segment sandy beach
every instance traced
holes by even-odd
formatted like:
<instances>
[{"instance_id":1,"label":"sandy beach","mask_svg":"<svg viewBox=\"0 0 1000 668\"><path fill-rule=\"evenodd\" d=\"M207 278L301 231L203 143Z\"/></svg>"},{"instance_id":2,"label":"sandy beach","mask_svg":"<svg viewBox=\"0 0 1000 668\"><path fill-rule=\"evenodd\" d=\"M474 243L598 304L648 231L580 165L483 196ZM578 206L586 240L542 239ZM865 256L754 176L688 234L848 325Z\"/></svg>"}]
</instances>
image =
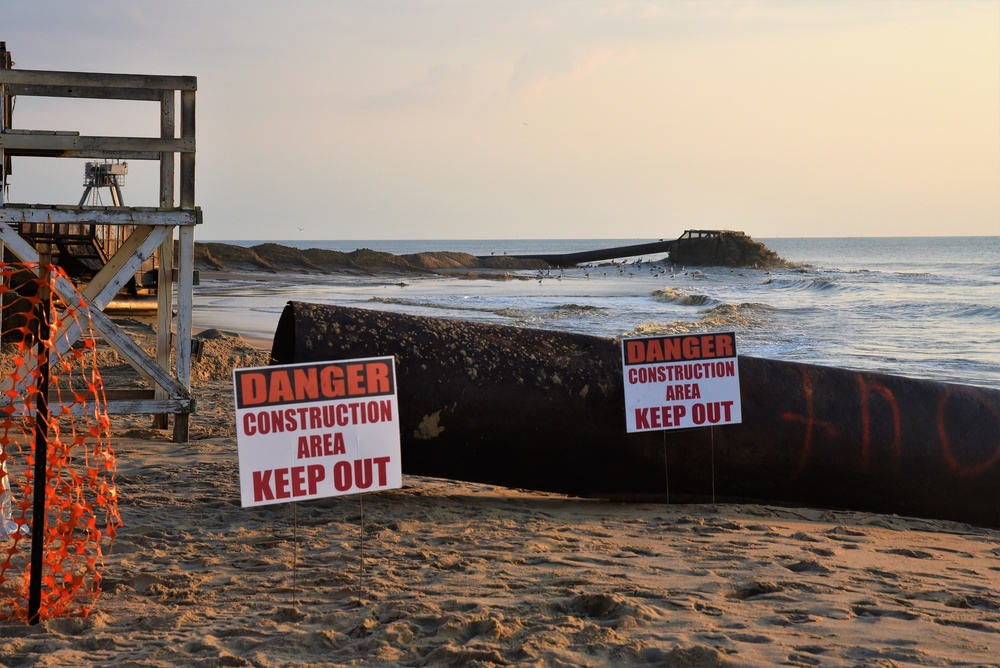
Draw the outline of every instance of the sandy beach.
<instances>
[{"instance_id":1,"label":"sandy beach","mask_svg":"<svg viewBox=\"0 0 1000 668\"><path fill-rule=\"evenodd\" d=\"M122 527L106 560L102 594L88 618L54 619L33 627L10 621L0 625L0 663L9 666L326 666L330 665L483 666L807 666L1000 665L1000 531L957 523L854 512L758 505L625 504L406 475L402 490L248 509L241 509L230 370L267 363L266 342L209 332L193 383L199 411L192 417L190 443L172 443L169 431L153 430L147 416L117 416L113 424Z\"/></svg>"}]
</instances>

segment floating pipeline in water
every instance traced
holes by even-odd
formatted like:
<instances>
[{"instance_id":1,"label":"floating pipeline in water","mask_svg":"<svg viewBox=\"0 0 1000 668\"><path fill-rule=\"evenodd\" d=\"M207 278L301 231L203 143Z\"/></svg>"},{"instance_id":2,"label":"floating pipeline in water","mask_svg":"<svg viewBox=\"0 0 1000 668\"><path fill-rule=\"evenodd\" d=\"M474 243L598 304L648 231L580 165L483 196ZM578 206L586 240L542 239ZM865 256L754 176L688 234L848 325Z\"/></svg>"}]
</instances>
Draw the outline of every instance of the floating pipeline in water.
<instances>
[{"instance_id":1,"label":"floating pipeline in water","mask_svg":"<svg viewBox=\"0 0 1000 668\"><path fill-rule=\"evenodd\" d=\"M670 500L701 501L711 498L713 486L718 498L854 509L1000 526L1000 390L739 356L743 423L692 430L626 434L620 345L609 339L584 335L415 316L370 310L292 302L282 311L271 351L276 364L395 355L404 473L586 496L651 500L667 498L663 454L667 450Z\"/></svg>"}]
</instances>

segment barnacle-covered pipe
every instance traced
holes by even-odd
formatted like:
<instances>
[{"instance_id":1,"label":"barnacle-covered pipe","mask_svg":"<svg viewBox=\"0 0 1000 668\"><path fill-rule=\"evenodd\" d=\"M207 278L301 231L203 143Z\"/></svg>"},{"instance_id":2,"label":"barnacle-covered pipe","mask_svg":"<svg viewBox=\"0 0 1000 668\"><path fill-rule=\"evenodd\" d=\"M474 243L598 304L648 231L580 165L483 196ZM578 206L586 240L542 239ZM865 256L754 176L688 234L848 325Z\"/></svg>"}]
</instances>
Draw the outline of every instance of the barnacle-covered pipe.
<instances>
[{"instance_id":1,"label":"barnacle-covered pipe","mask_svg":"<svg viewBox=\"0 0 1000 668\"><path fill-rule=\"evenodd\" d=\"M621 344L600 337L290 301L282 314L273 341L272 358L278 364L395 355L404 473L587 496L655 500L736 500L817 505L1000 525L1000 390L742 356L738 357L743 423L678 431L626 433Z\"/></svg>"}]
</instances>

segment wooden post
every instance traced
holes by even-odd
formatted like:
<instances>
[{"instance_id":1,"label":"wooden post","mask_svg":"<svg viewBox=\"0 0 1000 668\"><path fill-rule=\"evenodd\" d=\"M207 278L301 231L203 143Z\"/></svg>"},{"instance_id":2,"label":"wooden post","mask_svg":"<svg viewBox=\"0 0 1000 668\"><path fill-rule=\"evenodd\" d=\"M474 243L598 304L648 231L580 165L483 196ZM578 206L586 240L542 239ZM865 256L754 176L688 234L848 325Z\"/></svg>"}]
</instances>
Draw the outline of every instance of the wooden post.
<instances>
[{"instance_id":1,"label":"wooden post","mask_svg":"<svg viewBox=\"0 0 1000 668\"><path fill-rule=\"evenodd\" d=\"M157 252L157 363L165 370L170 371L173 287L172 271L173 267L173 233L160 246ZM165 152L160 154L160 207L165 209L174 208L175 155L173 152ZM175 94L173 90L165 90L161 92L160 111L160 122L161 138L173 138L175 133ZM163 413L153 415L153 429L168 429L168 415ZM167 399L167 392L161 387L157 386L154 393L157 400Z\"/></svg>"},{"instance_id":2,"label":"wooden post","mask_svg":"<svg viewBox=\"0 0 1000 668\"><path fill-rule=\"evenodd\" d=\"M186 387L190 387L193 292L193 269L194 227L183 226L178 229L179 240L177 300L177 335L175 343L175 377ZM181 209L195 209L195 155L193 151L180 154L180 168L179 203ZM180 96L181 138L193 142L195 138L195 110L196 94L194 90L182 90ZM176 413L173 437L174 442L187 442L189 435L189 413Z\"/></svg>"},{"instance_id":3,"label":"wooden post","mask_svg":"<svg viewBox=\"0 0 1000 668\"><path fill-rule=\"evenodd\" d=\"M175 343L175 378L186 387L190 387L191 367L191 347L193 296L194 230L191 226L179 227L178 280L177 335ZM189 413L175 413L173 440L178 443L187 442L189 437Z\"/></svg>"}]
</instances>

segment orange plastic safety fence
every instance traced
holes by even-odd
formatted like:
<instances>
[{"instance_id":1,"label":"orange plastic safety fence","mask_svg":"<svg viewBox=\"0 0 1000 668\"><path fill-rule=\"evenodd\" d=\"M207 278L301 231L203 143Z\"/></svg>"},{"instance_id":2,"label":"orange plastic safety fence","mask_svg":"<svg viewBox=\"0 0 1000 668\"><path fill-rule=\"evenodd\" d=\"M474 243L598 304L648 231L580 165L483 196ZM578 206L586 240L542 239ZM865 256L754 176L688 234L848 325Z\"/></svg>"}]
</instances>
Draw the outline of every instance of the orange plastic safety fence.
<instances>
[{"instance_id":1,"label":"orange plastic safety fence","mask_svg":"<svg viewBox=\"0 0 1000 668\"><path fill-rule=\"evenodd\" d=\"M115 483L115 459L111 444L107 404L97 365L96 347L88 311L79 299L55 293L55 280L65 276L57 267L26 263L0 265L0 420L0 618L28 620L32 534L34 522L35 456L36 429L47 435L42 582L38 619L89 614L100 591L104 555L109 551L120 522ZM46 354L49 361L48 396L42 396L41 371ZM50 308L46 294L52 294L57 305ZM48 324L48 334L40 340L39 332L45 332L43 322Z\"/></svg>"}]
</instances>

